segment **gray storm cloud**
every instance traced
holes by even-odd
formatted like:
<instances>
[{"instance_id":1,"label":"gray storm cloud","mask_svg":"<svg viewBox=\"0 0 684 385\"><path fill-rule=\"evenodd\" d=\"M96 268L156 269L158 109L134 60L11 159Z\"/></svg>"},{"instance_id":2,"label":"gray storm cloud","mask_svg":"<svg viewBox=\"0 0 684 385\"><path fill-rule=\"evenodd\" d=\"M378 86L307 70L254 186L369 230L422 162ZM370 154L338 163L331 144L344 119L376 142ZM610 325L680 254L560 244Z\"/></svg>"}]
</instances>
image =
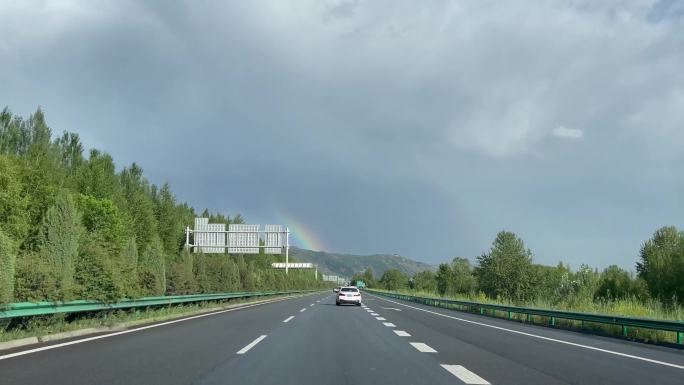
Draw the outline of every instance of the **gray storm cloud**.
<instances>
[{"instance_id":1,"label":"gray storm cloud","mask_svg":"<svg viewBox=\"0 0 684 385\"><path fill-rule=\"evenodd\" d=\"M284 210L308 226L331 250L357 252L398 252L433 264L457 255L474 256L486 250L499 229L515 230L535 252L537 262L633 266L640 243L661 225L682 225L684 176L675 165L682 164L684 140L684 29L682 8L676 1L427 1L311 1L291 2L153 2L21 1L0 3L0 103L25 116L42 104L53 129L79 131L87 145L108 150L121 166L134 161L142 165L153 182L169 181L180 198L198 207L241 213L254 222L271 222Z\"/></svg>"}]
</instances>

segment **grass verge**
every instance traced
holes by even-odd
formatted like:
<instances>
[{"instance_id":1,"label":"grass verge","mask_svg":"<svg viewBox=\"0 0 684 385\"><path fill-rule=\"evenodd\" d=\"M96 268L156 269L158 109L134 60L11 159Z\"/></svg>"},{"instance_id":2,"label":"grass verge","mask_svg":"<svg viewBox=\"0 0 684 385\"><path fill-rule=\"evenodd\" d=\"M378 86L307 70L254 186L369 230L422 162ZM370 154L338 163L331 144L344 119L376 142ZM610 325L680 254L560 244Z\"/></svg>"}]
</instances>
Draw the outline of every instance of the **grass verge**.
<instances>
[{"instance_id":1,"label":"grass verge","mask_svg":"<svg viewBox=\"0 0 684 385\"><path fill-rule=\"evenodd\" d=\"M190 304L183 304L145 309L138 309L103 311L73 314L59 314L21 319L3 320L0 326L0 342L4 342L31 337L44 337L55 334L91 328L112 327L126 328L148 323L157 322L231 308L246 304L258 303L278 298L299 296L276 295L254 299L245 299L239 298L221 301L215 301Z\"/></svg>"},{"instance_id":2,"label":"grass verge","mask_svg":"<svg viewBox=\"0 0 684 385\"><path fill-rule=\"evenodd\" d=\"M590 313L596 314L678 321L684 321L684 310L680 305L668 308L657 302L653 301L644 303L633 299L628 299L605 302L601 301L582 302L557 304L553 305L540 301L524 304L517 304L501 300L495 300L480 294L456 296L440 296L435 293L420 291L405 290L391 291L373 288L378 291L421 297L441 298L498 305L532 307L542 309ZM677 344L677 332L628 327L627 336L623 336L623 330L621 326L556 318L553 327L579 331L602 335L621 337L643 342L671 345L684 348L684 346ZM549 317L537 316L530 316L513 313L511 320L531 324L546 326L551 326L551 321ZM479 310L453 304L442 303L439 307L479 314ZM490 310L486 310L484 315L500 318L508 318L508 312Z\"/></svg>"}]
</instances>

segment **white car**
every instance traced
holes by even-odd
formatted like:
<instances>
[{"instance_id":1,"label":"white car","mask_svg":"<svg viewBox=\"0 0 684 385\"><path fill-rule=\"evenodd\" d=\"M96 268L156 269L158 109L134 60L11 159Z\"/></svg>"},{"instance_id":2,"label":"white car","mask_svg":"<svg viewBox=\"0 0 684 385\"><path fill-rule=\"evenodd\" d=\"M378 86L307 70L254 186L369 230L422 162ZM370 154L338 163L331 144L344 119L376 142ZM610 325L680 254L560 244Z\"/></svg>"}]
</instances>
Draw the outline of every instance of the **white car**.
<instances>
[{"instance_id":1,"label":"white car","mask_svg":"<svg viewBox=\"0 0 684 385\"><path fill-rule=\"evenodd\" d=\"M337 294L336 301L337 306L344 303L351 303L360 306L362 302L361 294L357 287L342 287Z\"/></svg>"}]
</instances>

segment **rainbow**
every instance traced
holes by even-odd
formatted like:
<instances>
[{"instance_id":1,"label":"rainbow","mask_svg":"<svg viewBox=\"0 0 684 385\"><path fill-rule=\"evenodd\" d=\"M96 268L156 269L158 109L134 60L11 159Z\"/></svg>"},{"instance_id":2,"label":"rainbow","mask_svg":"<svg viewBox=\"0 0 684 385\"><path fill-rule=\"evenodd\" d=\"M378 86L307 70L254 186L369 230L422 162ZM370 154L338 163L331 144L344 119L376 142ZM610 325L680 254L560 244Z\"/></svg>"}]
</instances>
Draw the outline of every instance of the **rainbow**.
<instances>
[{"instance_id":1,"label":"rainbow","mask_svg":"<svg viewBox=\"0 0 684 385\"><path fill-rule=\"evenodd\" d=\"M290 215L281 212L279 216L281 218L280 222L290 229L290 245L296 246L302 248L317 251L323 251L328 249L323 244L315 235L312 230L294 218Z\"/></svg>"}]
</instances>

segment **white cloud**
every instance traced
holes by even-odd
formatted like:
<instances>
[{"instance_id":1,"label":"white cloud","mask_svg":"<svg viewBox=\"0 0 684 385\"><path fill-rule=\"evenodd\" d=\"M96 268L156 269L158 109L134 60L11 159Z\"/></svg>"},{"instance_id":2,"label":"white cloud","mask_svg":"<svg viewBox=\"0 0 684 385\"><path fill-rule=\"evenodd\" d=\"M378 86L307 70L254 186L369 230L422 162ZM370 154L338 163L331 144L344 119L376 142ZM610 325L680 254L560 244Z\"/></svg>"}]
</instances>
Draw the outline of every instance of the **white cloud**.
<instances>
[{"instance_id":1,"label":"white cloud","mask_svg":"<svg viewBox=\"0 0 684 385\"><path fill-rule=\"evenodd\" d=\"M552 135L559 138L568 139L582 139L584 136L584 132L580 129L564 127L565 126L558 126L552 130Z\"/></svg>"},{"instance_id":2,"label":"white cloud","mask_svg":"<svg viewBox=\"0 0 684 385\"><path fill-rule=\"evenodd\" d=\"M445 141L455 148L479 153L495 158L524 156L544 150L543 140L551 136L567 139L582 139L585 131L566 127L551 128L565 121L599 134L625 130L624 111L632 113L643 109L645 97L656 100L684 82L678 69L669 63L681 63L684 55L673 47L681 45L679 24L668 21L653 23L648 17L654 2L650 0L618 0L602 2L558 0L532 5L521 2L491 2L484 6L481 1L427 2L416 8L413 2L359 3L343 18L329 18L329 8L316 6L285 8L261 7L252 16L266 40L281 39L287 42L277 55L283 71L305 76L327 94L354 95L357 111L344 111L330 120L346 120L353 116L360 121L344 133L354 141L376 145L374 138L411 145L417 131L424 137ZM363 124L369 118L382 124ZM339 154L346 157L346 147Z\"/></svg>"}]
</instances>

